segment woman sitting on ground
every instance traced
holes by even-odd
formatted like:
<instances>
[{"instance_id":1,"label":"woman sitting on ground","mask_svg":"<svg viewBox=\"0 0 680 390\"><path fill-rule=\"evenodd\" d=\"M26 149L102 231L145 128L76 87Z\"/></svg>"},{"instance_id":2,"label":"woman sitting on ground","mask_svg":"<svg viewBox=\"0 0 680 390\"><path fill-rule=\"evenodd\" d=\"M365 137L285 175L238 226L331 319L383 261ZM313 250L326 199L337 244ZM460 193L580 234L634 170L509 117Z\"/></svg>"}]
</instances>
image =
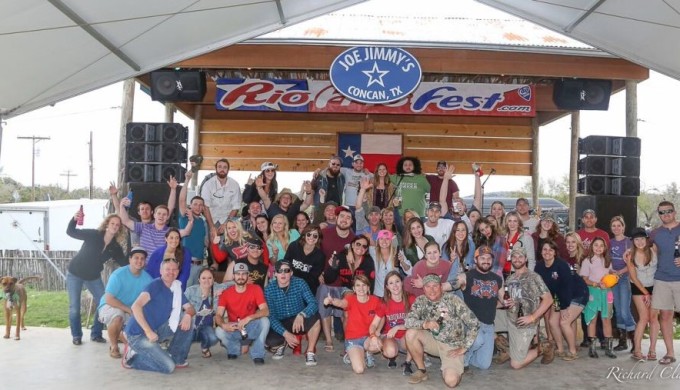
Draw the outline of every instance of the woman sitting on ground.
<instances>
[{"instance_id":1,"label":"woman sitting on ground","mask_svg":"<svg viewBox=\"0 0 680 390\"><path fill-rule=\"evenodd\" d=\"M406 353L406 359L403 365L403 375L409 375L413 373L411 363L411 357L406 348L404 336L406 331L405 322L406 316L416 298L408 293L403 289L403 278L397 270L393 270L388 273L385 279L384 285L385 321L383 331L383 356L389 360L388 364L388 368L397 368L396 359L400 351Z\"/></svg>"}]
</instances>

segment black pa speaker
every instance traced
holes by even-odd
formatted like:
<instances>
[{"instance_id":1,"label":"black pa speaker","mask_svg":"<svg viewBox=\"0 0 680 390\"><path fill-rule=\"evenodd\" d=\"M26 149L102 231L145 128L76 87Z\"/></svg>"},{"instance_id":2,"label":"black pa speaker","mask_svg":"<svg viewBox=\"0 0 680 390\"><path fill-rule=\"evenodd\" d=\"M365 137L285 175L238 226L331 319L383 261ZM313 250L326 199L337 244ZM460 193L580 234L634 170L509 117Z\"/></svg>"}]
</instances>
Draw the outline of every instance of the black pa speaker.
<instances>
[{"instance_id":1,"label":"black pa speaker","mask_svg":"<svg viewBox=\"0 0 680 390\"><path fill-rule=\"evenodd\" d=\"M126 125L126 142L152 142L156 141L156 124L152 123L143 123L131 122Z\"/></svg>"},{"instance_id":2,"label":"black pa speaker","mask_svg":"<svg viewBox=\"0 0 680 390\"><path fill-rule=\"evenodd\" d=\"M172 176L180 183L184 182L186 170L181 164L177 163L168 164L139 162L140 163L128 162L126 165L125 178L126 182L133 183L166 183L168 179Z\"/></svg>"},{"instance_id":3,"label":"black pa speaker","mask_svg":"<svg viewBox=\"0 0 680 390\"><path fill-rule=\"evenodd\" d=\"M629 236L632 229L637 226L637 198L633 197L613 196L599 195L597 196L576 196L576 213L577 221L576 225L577 229L581 229L580 222L583 211L590 209L595 211L597 218L596 226L608 232L611 219L615 216L623 216L626 226L625 233Z\"/></svg>"},{"instance_id":4,"label":"black pa speaker","mask_svg":"<svg viewBox=\"0 0 680 390\"><path fill-rule=\"evenodd\" d=\"M612 82L609 80L585 79L567 79L565 80L557 80L554 85L553 94L553 98L554 102L558 108L566 110L607 110L612 88Z\"/></svg>"},{"instance_id":5,"label":"black pa speaker","mask_svg":"<svg viewBox=\"0 0 680 390\"><path fill-rule=\"evenodd\" d=\"M609 177L605 176L587 176L578 180L577 188L577 192L581 194L596 195L603 195L610 194L610 188L611 182Z\"/></svg>"},{"instance_id":6,"label":"black pa speaker","mask_svg":"<svg viewBox=\"0 0 680 390\"><path fill-rule=\"evenodd\" d=\"M613 138L611 141L611 150L612 154L617 155L631 157L640 157L641 153L641 139L634 137L622 137L620 138Z\"/></svg>"},{"instance_id":7,"label":"black pa speaker","mask_svg":"<svg viewBox=\"0 0 680 390\"><path fill-rule=\"evenodd\" d=\"M204 72L189 70L179 70L166 69L151 72L151 94L152 100L157 101L169 102L176 101L187 101L198 102L202 101L206 91L206 80Z\"/></svg>"},{"instance_id":8,"label":"black pa speaker","mask_svg":"<svg viewBox=\"0 0 680 390\"><path fill-rule=\"evenodd\" d=\"M628 196L635 197L640 195L640 182L639 178L635 177L615 177L611 179L610 186L610 190L611 194L623 196Z\"/></svg>"},{"instance_id":9,"label":"black pa speaker","mask_svg":"<svg viewBox=\"0 0 680 390\"><path fill-rule=\"evenodd\" d=\"M611 142L610 137L604 136L598 136L594 135L579 139L578 146L579 154L594 155L611 155Z\"/></svg>"},{"instance_id":10,"label":"black pa speaker","mask_svg":"<svg viewBox=\"0 0 680 390\"><path fill-rule=\"evenodd\" d=\"M597 156L588 156L579 160L578 167L578 173L582 175L609 175L635 177L639 177L640 173L640 159L636 157L619 157Z\"/></svg>"}]
</instances>

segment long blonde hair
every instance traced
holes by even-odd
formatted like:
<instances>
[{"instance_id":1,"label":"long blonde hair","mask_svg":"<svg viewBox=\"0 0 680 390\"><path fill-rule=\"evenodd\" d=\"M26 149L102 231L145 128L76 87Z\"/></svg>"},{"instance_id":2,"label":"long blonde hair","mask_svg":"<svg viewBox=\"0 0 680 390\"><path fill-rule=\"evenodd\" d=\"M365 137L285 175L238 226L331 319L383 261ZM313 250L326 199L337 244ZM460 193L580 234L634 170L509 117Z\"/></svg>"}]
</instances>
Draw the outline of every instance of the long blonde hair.
<instances>
[{"instance_id":1,"label":"long blonde hair","mask_svg":"<svg viewBox=\"0 0 680 390\"><path fill-rule=\"evenodd\" d=\"M236 242L240 245L244 244L246 238L251 237L244 229L240 221L234 220L227 220L226 225L227 229L225 229L224 236L224 241L226 245L230 245ZM235 225L237 229L237 236L238 236L236 240L232 240L229 236L227 230L230 223Z\"/></svg>"},{"instance_id":2,"label":"long blonde hair","mask_svg":"<svg viewBox=\"0 0 680 390\"><path fill-rule=\"evenodd\" d=\"M575 256L575 260L576 264L580 265L584 257L585 253L585 251L583 245L582 240L579 235L575 232L570 232L566 234L565 239L566 243L566 239L570 237L574 239L577 245Z\"/></svg>"},{"instance_id":3,"label":"long blonde hair","mask_svg":"<svg viewBox=\"0 0 680 390\"><path fill-rule=\"evenodd\" d=\"M375 244L375 262L377 266L381 266L387 263L387 260L391 260L393 268L395 268L398 266L397 253L397 248L394 239L390 241L389 254L387 259L383 259L382 255L382 251L377 238Z\"/></svg>"},{"instance_id":4,"label":"long blonde hair","mask_svg":"<svg viewBox=\"0 0 680 390\"><path fill-rule=\"evenodd\" d=\"M123 225L120 217L116 214L108 214L105 218L100 224L97 230L102 231L100 232L105 232L108 225L112 218L117 218L120 223L120 227L117 233L115 234L114 239L120 246L122 248L124 253L127 253L127 239L128 233L127 228Z\"/></svg>"},{"instance_id":5,"label":"long blonde hair","mask_svg":"<svg viewBox=\"0 0 680 390\"><path fill-rule=\"evenodd\" d=\"M285 251L288 247L290 238L289 228L289 224L288 220L286 216L282 214L276 214L272 219L270 223L270 233L267 242L274 246L278 242ZM274 222L278 219L283 220L283 229L281 233L274 232L273 228Z\"/></svg>"}]
</instances>

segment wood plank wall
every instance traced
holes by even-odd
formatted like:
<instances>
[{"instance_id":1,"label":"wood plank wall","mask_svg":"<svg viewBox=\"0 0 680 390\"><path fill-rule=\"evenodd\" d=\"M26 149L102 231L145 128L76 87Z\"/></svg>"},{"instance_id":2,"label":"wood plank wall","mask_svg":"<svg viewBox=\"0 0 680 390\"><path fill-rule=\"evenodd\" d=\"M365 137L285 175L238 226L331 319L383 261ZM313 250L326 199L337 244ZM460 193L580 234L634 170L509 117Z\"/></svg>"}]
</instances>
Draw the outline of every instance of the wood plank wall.
<instances>
[{"instance_id":1,"label":"wood plank wall","mask_svg":"<svg viewBox=\"0 0 680 390\"><path fill-rule=\"evenodd\" d=\"M298 116L293 119L282 120L279 114L271 118L265 113L258 113L259 119L242 115L231 119L204 119L200 133L199 153L205 157L201 169L212 170L217 159L225 157L229 159L232 170L258 171L262 162L271 161L279 165L280 170L307 172L326 165L329 157L337 153L337 132L399 133L404 135L404 155L420 157L425 172L435 172L436 161L443 160L456 164L459 173L468 173L472 162L482 163L486 170L495 168L498 174L531 176L532 146L530 119L526 118L469 118L466 123L449 122L452 118L429 118L394 116L385 115L351 120L341 120L343 116L333 116L326 119L308 120ZM366 167L372 171L375 167Z\"/></svg>"}]
</instances>

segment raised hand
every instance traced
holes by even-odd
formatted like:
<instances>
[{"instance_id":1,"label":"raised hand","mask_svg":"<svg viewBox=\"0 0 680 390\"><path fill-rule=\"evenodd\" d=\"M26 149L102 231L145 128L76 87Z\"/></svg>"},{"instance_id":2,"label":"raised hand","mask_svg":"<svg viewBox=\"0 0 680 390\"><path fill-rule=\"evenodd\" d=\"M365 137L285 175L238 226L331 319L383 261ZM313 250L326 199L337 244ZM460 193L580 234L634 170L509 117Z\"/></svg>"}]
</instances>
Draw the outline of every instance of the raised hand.
<instances>
[{"instance_id":1,"label":"raised hand","mask_svg":"<svg viewBox=\"0 0 680 390\"><path fill-rule=\"evenodd\" d=\"M175 190L177 188L178 184L178 183L175 177L174 176L170 176L167 182L171 190Z\"/></svg>"}]
</instances>

